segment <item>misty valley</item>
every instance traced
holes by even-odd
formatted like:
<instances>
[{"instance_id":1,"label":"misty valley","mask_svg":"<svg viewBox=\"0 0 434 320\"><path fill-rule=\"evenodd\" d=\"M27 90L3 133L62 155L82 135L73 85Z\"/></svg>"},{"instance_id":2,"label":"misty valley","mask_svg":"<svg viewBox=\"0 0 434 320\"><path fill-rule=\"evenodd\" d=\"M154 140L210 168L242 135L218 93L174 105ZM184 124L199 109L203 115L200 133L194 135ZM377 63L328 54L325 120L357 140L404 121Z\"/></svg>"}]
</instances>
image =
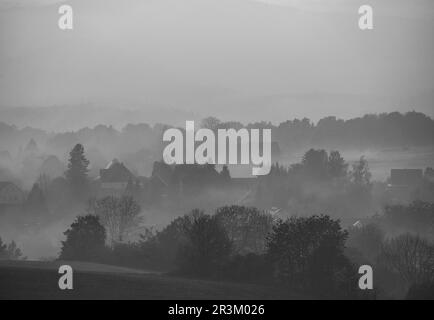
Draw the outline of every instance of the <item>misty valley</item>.
<instances>
[{"instance_id":1,"label":"misty valley","mask_svg":"<svg viewBox=\"0 0 434 320\"><path fill-rule=\"evenodd\" d=\"M434 34L434 1L428 0L295 0L0 0L0 300L140 300L144 313L171 318L277 318L294 313L294 300L434 300ZM55 314L42 303L26 309L31 314ZM339 314L331 304L329 311L322 306L300 310L303 315L316 310ZM111 303L109 308L96 307L97 317L105 310L112 314L117 308ZM89 313L82 308L68 308L79 317ZM10 313L18 313L14 302ZM372 313L363 305L364 314Z\"/></svg>"},{"instance_id":2,"label":"misty valley","mask_svg":"<svg viewBox=\"0 0 434 320\"><path fill-rule=\"evenodd\" d=\"M270 129L270 172L265 175L253 176L250 164L175 163L167 164L163 159L165 125L129 124L121 129L102 125L70 132L47 132L29 127L23 128L1 123L0 176L0 261L0 281L7 282L19 275L24 279L30 271L48 279L57 276L57 267L62 264L73 264L75 287L82 288L76 297L127 298L136 296L181 298L186 292L199 299L206 287L210 298L224 297L231 290L235 297L275 298L280 299L307 297L322 298L387 299L429 295L433 269L429 258L434 238L434 121L421 113L410 112L372 115L346 120L329 117L314 123L306 119L294 119L275 124L264 122L255 123L225 122L213 117L203 118L199 127L215 134L222 128ZM360 266L372 266L375 281L372 288L361 290L358 284ZM131 284L128 290L94 292L92 288L118 286L118 280ZM397 263L409 248L418 253L411 259ZM153 283L163 291L146 291L146 283ZM190 278L201 279L190 290ZM235 155L240 159L242 144L238 144ZM169 288L183 287L181 296ZM91 276L96 270L108 275ZM414 274L406 272L407 268L416 268ZM48 287L39 294L57 289ZM111 278L110 274L118 274L120 279ZM182 140L178 150L185 151Z\"/></svg>"}]
</instances>

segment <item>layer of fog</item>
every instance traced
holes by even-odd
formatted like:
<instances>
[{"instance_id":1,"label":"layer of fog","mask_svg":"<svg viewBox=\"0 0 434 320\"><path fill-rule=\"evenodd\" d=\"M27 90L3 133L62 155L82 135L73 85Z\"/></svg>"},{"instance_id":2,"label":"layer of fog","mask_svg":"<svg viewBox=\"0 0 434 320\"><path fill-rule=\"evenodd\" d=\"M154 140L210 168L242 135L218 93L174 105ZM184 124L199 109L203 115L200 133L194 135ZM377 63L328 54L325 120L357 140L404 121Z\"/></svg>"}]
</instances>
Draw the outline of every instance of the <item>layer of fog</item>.
<instances>
[{"instance_id":1,"label":"layer of fog","mask_svg":"<svg viewBox=\"0 0 434 320\"><path fill-rule=\"evenodd\" d=\"M73 3L76 20L74 32L61 32L57 27L57 5L22 7L0 11L0 66L0 106L84 106L136 109L141 111L139 122L155 113L155 106L203 115L214 115L224 120L260 120L266 118L271 121L306 116L314 120L332 114L345 118L372 112L413 109L433 115L434 49L432 12L434 4L430 1L386 1L375 1L375 29L371 32L361 32L357 27L359 1L332 1L326 6L316 1L309 2L329 9L309 10L295 6L276 6L248 0L170 0L148 1L78 0ZM47 129L59 129L53 118L39 124ZM165 122L173 122L171 113L166 111ZM66 129L82 127L72 122ZM20 123L29 123L25 116Z\"/></svg>"}]
</instances>

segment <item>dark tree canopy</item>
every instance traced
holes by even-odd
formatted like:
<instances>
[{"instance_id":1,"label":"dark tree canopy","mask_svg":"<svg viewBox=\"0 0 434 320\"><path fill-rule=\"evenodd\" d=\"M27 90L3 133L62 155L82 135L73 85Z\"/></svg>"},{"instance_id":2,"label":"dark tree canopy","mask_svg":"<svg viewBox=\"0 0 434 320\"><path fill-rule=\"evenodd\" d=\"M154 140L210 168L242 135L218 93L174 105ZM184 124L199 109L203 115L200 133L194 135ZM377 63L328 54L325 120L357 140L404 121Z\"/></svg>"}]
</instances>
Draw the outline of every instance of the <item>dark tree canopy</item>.
<instances>
[{"instance_id":1,"label":"dark tree canopy","mask_svg":"<svg viewBox=\"0 0 434 320\"><path fill-rule=\"evenodd\" d=\"M325 150L321 150L309 149L303 157L302 162L303 167L307 176L316 179L326 179L328 175L328 155Z\"/></svg>"},{"instance_id":2,"label":"dark tree canopy","mask_svg":"<svg viewBox=\"0 0 434 320\"><path fill-rule=\"evenodd\" d=\"M60 256L59 258L63 260L97 261L105 251L106 231L99 221L99 217L92 215L78 216L75 221L71 225L69 229L64 232L66 240L62 242L62 246Z\"/></svg>"},{"instance_id":3,"label":"dark tree canopy","mask_svg":"<svg viewBox=\"0 0 434 320\"><path fill-rule=\"evenodd\" d=\"M76 144L70 153L70 156L68 164L68 168L65 173L65 177L74 191L78 194L82 194L86 190L88 182L88 172L89 160L86 159L84 151L84 147L80 144Z\"/></svg>"},{"instance_id":4,"label":"dark tree canopy","mask_svg":"<svg viewBox=\"0 0 434 320\"><path fill-rule=\"evenodd\" d=\"M198 210L194 210L191 216L191 223L185 226L186 243L179 252L178 259L178 266L180 271L198 275L206 275L211 276L217 272L227 260L231 252L232 244L225 230L215 216L205 215Z\"/></svg>"},{"instance_id":5,"label":"dark tree canopy","mask_svg":"<svg viewBox=\"0 0 434 320\"><path fill-rule=\"evenodd\" d=\"M280 221L274 228L269 238L268 253L275 266L276 276L291 287L309 291L314 294L321 296L329 294L340 294L341 289L354 287L349 284L353 281L350 275L352 270L349 262L344 255L344 248L347 237L347 232L341 229L339 220L333 220L326 215L306 217L293 217L285 221Z\"/></svg>"},{"instance_id":6,"label":"dark tree canopy","mask_svg":"<svg viewBox=\"0 0 434 320\"><path fill-rule=\"evenodd\" d=\"M267 236L272 229L273 219L271 215L260 211L257 208L240 206L232 205L234 206L225 206L217 209L215 215L227 232L229 238L233 243L234 251L240 254L245 254L252 253L261 254L265 252L266 248L266 240Z\"/></svg>"},{"instance_id":7,"label":"dark tree canopy","mask_svg":"<svg viewBox=\"0 0 434 320\"><path fill-rule=\"evenodd\" d=\"M348 165L340 154L339 151L331 151L329 155L328 162L328 174L333 178L343 178L347 176L347 173Z\"/></svg>"}]
</instances>

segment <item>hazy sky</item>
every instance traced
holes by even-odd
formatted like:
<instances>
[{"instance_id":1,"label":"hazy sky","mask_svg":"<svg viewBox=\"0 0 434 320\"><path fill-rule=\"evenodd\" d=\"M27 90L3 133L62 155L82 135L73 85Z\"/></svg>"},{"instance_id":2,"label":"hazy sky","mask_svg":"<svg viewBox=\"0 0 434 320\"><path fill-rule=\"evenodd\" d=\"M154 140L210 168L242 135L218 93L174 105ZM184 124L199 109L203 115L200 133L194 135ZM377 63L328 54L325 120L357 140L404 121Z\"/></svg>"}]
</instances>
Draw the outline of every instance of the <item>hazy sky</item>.
<instances>
[{"instance_id":1,"label":"hazy sky","mask_svg":"<svg viewBox=\"0 0 434 320\"><path fill-rule=\"evenodd\" d=\"M98 106L141 107L157 104L207 115L212 114L224 119L235 118L242 120L279 120L305 116L315 119L327 115L350 117L370 112L419 110L434 116L434 1L429 0L176 0L75 0L66 2L74 8L74 31L59 31L56 0L0 0L0 106L29 106L94 104ZM363 33L357 28L358 6L370 3L374 8L375 30Z\"/></svg>"}]
</instances>

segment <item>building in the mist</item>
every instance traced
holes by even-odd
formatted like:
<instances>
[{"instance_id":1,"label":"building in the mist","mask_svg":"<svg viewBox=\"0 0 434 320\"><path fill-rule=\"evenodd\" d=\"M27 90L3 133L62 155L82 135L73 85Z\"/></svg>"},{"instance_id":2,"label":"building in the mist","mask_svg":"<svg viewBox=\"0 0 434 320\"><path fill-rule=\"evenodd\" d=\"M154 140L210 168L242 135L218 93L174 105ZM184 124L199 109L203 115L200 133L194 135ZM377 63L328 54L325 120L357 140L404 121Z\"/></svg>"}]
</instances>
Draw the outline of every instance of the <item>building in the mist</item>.
<instances>
[{"instance_id":1,"label":"building in the mist","mask_svg":"<svg viewBox=\"0 0 434 320\"><path fill-rule=\"evenodd\" d=\"M23 191L13 183L8 181L0 181L0 206L3 207L13 206L20 205L24 202L25 196Z\"/></svg>"},{"instance_id":2,"label":"building in the mist","mask_svg":"<svg viewBox=\"0 0 434 320\"><path fill-rule=\"evenodd\" d=\"M99 183L100 181L100 189L98 193L99 197L110 196L121 196L125 194L127 190L129 184L134 183L135 179L134 175L130 171L124 164L119 162L116 158L109 163L105 169L101 169L100 172Z\"/></svg>"},{"instance_id":3,"label":"building in the mist","mask_svg":"<svg viewBox=\"0 0 434 320\"><path fill-rule=\"evenodd\" d=\"M413 195L418 187L422 185L423 179L423 169L392 169L387 189L392 201L398 203L403 203L411 201Z\"/></svg>"}]
</instances>

